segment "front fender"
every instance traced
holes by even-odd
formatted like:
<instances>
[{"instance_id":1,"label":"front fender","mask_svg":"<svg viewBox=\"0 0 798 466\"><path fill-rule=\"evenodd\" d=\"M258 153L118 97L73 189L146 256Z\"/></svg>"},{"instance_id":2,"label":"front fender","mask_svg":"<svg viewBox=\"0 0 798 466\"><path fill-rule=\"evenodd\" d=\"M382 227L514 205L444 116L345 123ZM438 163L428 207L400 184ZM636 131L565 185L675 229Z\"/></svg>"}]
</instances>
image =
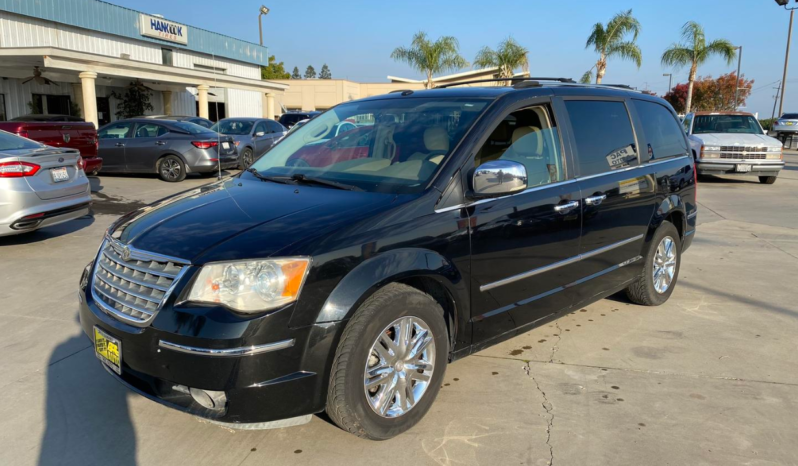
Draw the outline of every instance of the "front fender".
<instances>
[{"instance_id":1,"label":"front fender","mask_svg":"<svg viewBox=\"0 0 798 466\"><path fill-rule=\"evenodd\" d=\"M447 259L434 251L412 248L404 248L389 251L364 261L356 267L341 280L327 299L315 323L334 322L349 319L359 306L364 301L379 288L389 283L413 277L426 277L434 280L446 288L454 302L460 316L468 315L468 290L465 281L455 266Z\"/></svg>"}]
</instances>

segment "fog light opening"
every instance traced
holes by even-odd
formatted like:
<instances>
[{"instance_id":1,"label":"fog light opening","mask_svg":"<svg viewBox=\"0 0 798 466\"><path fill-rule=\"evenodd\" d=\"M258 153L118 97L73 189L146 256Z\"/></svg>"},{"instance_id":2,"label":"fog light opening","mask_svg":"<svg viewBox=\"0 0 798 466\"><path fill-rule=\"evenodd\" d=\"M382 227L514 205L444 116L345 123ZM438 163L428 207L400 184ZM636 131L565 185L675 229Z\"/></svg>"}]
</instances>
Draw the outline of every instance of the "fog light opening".
<instances>
[{"instance_id":1,"label":"fog light opening","mask_svg":"<svg viewBox=\"0 0 798 466\"><path fill-rule=\"evenodd\" d=\"M205 408L213 410L220 410L224 409L227 401L225 393L221 391L211 391L194 388L190 388L189 392L193 400Z\"/></svg>"}]
</instances>

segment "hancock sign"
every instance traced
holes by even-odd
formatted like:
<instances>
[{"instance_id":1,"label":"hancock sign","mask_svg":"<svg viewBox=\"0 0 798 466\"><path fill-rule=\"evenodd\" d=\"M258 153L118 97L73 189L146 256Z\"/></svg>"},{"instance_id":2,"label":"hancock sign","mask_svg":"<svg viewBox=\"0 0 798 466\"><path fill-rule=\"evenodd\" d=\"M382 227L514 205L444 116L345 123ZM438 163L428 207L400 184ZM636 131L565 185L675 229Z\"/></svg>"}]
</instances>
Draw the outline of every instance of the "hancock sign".
<instances>
[{"instance_id":1,"label":"hancock sign","mask_svg":"<svg viewBox=\"0 0 798 466\"><path fill-rule=\"evenodd\" d=\"M185 25L166 20L164 18L156 17L144 14L140 14L140 31L143 36L152 37L185 45L188 43L188 27Z\"/></svg>"}]
</instances>

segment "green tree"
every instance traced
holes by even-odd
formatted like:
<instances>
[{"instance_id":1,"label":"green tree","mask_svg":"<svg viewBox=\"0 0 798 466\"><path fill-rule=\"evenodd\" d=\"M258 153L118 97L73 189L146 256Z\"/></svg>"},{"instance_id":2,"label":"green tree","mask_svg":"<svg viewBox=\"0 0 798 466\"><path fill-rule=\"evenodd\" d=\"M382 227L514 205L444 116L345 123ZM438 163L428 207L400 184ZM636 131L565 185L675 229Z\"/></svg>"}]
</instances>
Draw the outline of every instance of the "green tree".
<instances>
[{"instance_id":1,"label":"green tree","mask_svg":"<svg viewBox=\"0 0 798 466\"><path fill-rule=\"evenodd\" d=\"M694 83L698 66L704 63L713 55L718 55L724 58L728 65L732 64L736 56L736 49L728 40L720 39L707 43L703 27L695 21L689 21L682 26L682 42L673 44L662 55L661 62L663 66L682 67L689 64L690 68L685 109L685 113L689 113L691 109Z\"/></svg>"},{"instance_id":2,"label":"green tree","mask_svg":"<svg viewBox=\"0 0 798 466\"><path fill-rule=\"evenodd\" d=\"M433 88L433 75L437 73L464 68L470 65L459 53L459 43L457 39L451 36L444 36L431 43L425 32L418 32L414 36L410 47L397 47L390 55L394 60L404 62L413 68L426 74L425 88Z\"/></svg>"},{"instance_id":3,"label":"green tree","mask_svg":"<svg viewBox=\"0 0 798 466\"><path fill-rule=\"evenodd\" d=\"M304 76L305 79L312 79L316 78L316 72L313 66L309 65L306 69Z\"/></svg>"},{"instance_id":4,"label":"green tree","mask_svg":"<svg viewBox=\"0 0 798 466\"><path fill-rule=\"evenodd\" d=\"M528 50L516 42L511 36L500 43L495 51L488 47L484 47L479 51L474 60L474 66L482 68L495 67L499 67L499 78L513 78L515 69L520 68L524 71L528 71L529 66L528 59Z\"/></svg>"},{"instance_id":5,"label":"green tree","mask_svg":"<svg viewBox=\"0 0 798 466\"><path fill-rule=\"evenodd\" d=\"M292 72L290 79L302 79L302 77L298 69L299 68L295 66Z\"/></svg>"},{"instance_id":6,"label":"green tree","mask_svg":"<svg viewBox=\"0 0 798 466\"><path fill-rule=\"evenodd\" d=\"M137 79L129 84L122 95L112 91L112 96L120 101L117 105L117 111L115 114L118 119L129 118L144 115L148 111L153 111L154 108L150 102L151 94L151 89L144 85L141 81Z\"/></svg>"},{"instance_id":7,"label":"green tree","mask_svg":"<svg viewBox=\"0 0 798 466\"><path fill-rule=\"evenodd\" d=\"M288 79L292 76L285 70L283 62L276 62L275 55L268 56L268 65L261 67L261 78L265 80L276 79Z\"/></svg>"},{"instance_id":8,"label":"green tree","mask_svg":"<svg viewBox=\"0 0 798 466\"><path fill-rule=\"evenodd\" d=\"M642 53L635 42L641 30L641 26L637 19L632 16L632 9L625 12L618 13L605 25L597 22L593 27L591 33L586 42L586 48L593 46L595 51L599 54L599 58L595 65L583 75L580 81L588 84L592 79L594 68L596 72L595 83L600 85L606 72L607 60L615 57L632 61L640 68L642 61ZM632 34L631 40L625 40L628 34Z\"/></svg>"},{"instance_id":9,"label":"green tree","mask_svg":"<svg viewBox=\"0 0 798 466\"><path fill-rule=\"evenodd\" d=\"M330 79L332 78L330 70L327 64L323 64L323 65L319 74L319 78L322 79Z\"/></svg>"}]
</instances>

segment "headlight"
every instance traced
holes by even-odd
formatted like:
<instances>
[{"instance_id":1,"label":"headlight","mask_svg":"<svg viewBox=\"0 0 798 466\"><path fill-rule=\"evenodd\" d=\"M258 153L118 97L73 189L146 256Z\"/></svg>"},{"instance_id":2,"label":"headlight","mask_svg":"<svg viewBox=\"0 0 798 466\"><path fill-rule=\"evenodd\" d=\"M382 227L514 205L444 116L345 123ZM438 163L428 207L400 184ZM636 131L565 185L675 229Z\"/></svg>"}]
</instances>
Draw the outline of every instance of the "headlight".
<instances>
[{"instance_id":1,"label":"headlight","mask_svg":"<svg viewBox=\"0 0 798 466\"><path fill-rule=\"evenodd\" d=\"M286 258L269 260L239 261L204 265L194 283L188 297L188 301L223 304L239 312L256 312L274 309L295 301L301 291L310 262L310 258Z\"/></svg>"},{"instance_id":2,"label":"headlight","mask_svg":"<svg viewBox=\"0 0 798 466\"><path fill-rule=\"evenodd\" d=\"M703 146L703 150L705 151L714 152L719 152L720 150L720 146Z\"/></svg>"},{"instance_id":3,"label":"headlight","mask_svg":"<svg viewBox=\"0 0 798 466\"><path fill-rule=\"evenodd\" d=\"M767 147L767 152L780 152L782 151L782 147L780 146L774 146L772 147Z\"/></svg>"}]
</instances>

